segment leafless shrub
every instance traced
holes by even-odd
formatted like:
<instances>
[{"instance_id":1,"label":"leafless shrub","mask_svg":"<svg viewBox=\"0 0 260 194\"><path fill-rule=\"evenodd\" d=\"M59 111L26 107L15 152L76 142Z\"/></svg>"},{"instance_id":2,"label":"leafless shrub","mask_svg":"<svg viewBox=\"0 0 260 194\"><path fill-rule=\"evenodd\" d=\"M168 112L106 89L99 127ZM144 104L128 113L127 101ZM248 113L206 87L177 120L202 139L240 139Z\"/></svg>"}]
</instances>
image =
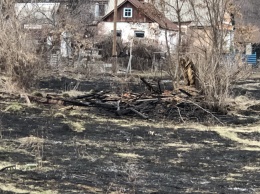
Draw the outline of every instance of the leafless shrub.
<instances>
[{"instance_id":1,"label":"leafless shrub","mask_svg":"<svg viewBox=\"0 0 260 194\"><path fill-rule=\"evenodd\" d=\"M38 56L42 57L45 63L51 63L49 64L57 63L55 58L54 62L51 60L52 54L59 55L61 50L60 51L61 43L61 39L66 42L66 46L69 51L67 56L63 55L62 54L62 58L58 57L58 65L67 64L73 64L81 57L80 52L89 48L92 46L92 40L95 33L95 28L92 27L93 17L91 10L90 2L81 0L77 1L70 1L66 3L58 3L48 10L42 6L38 6L36 2L32 6L28 6L28 8L22 8L25 13L26 17L19 17L21 24L25 24L29 23L41 25L41 29L32 33L33 30L30 31L30 36L38 42L37 53ZM53 13L51 14L46 14L45 11ZM36 13L40 14L42 16L38 17Z\"/></svg>"},{"instance_id":2,"label":"leafless shrub","mask_svg":"<svg viewBox=\"0 0 260 194\"><path fill-rule=\"evenodd\" d=\"M158 52L162 51L158 48L158 45L152 43L148 43L152 41L150 41L147 39L140 41L134 41L132 54L133 56L132 63L133 65L131 66L135 69L140 70L147 70L151 68L152 66L153 61L154 57L154 52Z\"/></svg>"},{"instance_id":3,"label":"leafless shrub","mask_svg":"<svg viewBox=\"0 0 260 194\"><path fill-rule=\"evenodd\" d=\"M13 11L13 7L14 1L5 1L1 3L0 11L1 9L0 16L0 26L1 30L0 35L0 64L2 72L5 72L6 75L11 78L12 83L16 83L17 86L21 88L27 88L32 85L35 80L37 69L38 64L39 66L39 59L36 55L36 47L33 41L29 37L27 32L22 28Z\"/></svg>"},{"instance_id":4,"label":"leafless shrub","mask_svg":"<svg viewBox=\"0 0 260 194\"><path fill-rule=\"evenodd\" d=\"M158 52L161 51L156 44L149 40L150 39L144 39L140 40L136 38L133 42L132 55L133 55L132 62L132 67L133 69L142 70L147 70L147 69L152 67L153 58L154 56L154 52ZM108 61L111 56L112 58L112 49L113 41L112 36L106 36L97 43L96 45L101 51L102 58L104 61ZM121 59L120 62L125 66L127 66L129 58L130 44L126 43L123 43L121 39L117 39L117 54L120 59Z\"/></svg>"},{"instance_id":5,"label":"leafless shrub","mask_svg":"<svg viewBox=\"0 0 260 194\"><path fill-rule=\"evenodd\" d=\"M199 85L195 84L205 96L205 105L213 109L225 110L226 100L232 87L232 83L241 78L248 73L246 65L242 63L241 57L245 44L252 41L253 36L254 26L246 25L242 22L237 23L237 19L241 17L239 8L233 0L218 0L214 1L210 0L197 1L191 0L177 0L173 2L168 2L163 0L157 1L150 1L154 4L179 26L179 34L176 46L176 50L170 53L169 45L167 45L167 52L168 56L166 61L168 68L166 69L173 81L174 89L178 88L181 63L181 57L189 57L195 65L194 71L197 75ZM188 26L184 23L188 21L193 21ZM236 19L236 25L234 21L234 15ZM166 41L167 43L167 36L165 36Z\"/></svg>"},{"instance_id":6,"label":"leafless shrub","mask_svg":"<svg viewBox=\"0 0 260 194\"><path fill-rule=\"evenodd\" d=\"M201 91L205 96L205 105L209 107L210 109L220 111L226 111L225 109L227 105L227 100L230 95L232 84L238 80L244 78L249 72L249 66L243 62L239 55L235 56L228 55L223 57L219 58L217 67L215 67L202 57L198 57L196 64L197 71L197 75Z\"/></svg>"},{"instance_id":7,"label":"leafless shrub","mask_svg":"<svg viewBox=\"0 0 260 194\"><path fill-rule=\"evenodd\" d=\"M103 60L106 61L111 57L112 57L112 51L113 39L112 35L108 35L110 36L106 36L100 39L96 45L101 51L101 55ZM117 39L117 54L120 55L120 53L124 53L125 52L127 48L123 43L121 40L122 39Z\"/></svg>"},{"instance_id":8,"label":"leafless shrub","mask_svg":"<svg viewBox=\"0 0 260 194\"><path fill-rule=\"evenodd\" d=\"M194 15L199 25L190 29L190 41L191 43L189 56L190 54L197 68L197 76L199 83L199 87L205 97L205 103L210 109L221 111L225 111L227 101L226 100L230 93L233 81L234 82L244 76L247 68L247 66L243 63L241 58L242 54L241 50L235 51L234 47L236 46L234 39L230 38L234 32L231 23L230 14L239 14L237 9L230 0L216 1L205 0L203 5L191 0L189 0ZM200 16L201 12L201 8L209 13L209 18L205 17L203 21ZM247 29L248 35L250 30Z\"/></svg>"}]
</instances>

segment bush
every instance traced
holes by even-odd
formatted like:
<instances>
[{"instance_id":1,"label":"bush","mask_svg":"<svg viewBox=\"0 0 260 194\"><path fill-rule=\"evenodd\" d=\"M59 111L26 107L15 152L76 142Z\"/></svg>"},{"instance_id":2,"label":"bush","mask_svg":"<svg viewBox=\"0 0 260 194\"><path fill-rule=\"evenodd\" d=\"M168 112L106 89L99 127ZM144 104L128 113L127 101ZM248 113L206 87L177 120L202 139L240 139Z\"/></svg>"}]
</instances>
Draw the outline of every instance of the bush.
<instances>
[{"instance_id":1,"label":"bush","mask_svg":"<svg viewBox=\"0 0 260 194\"><path fill-rule=\"evenodd\" d=\"M237 56L223 56L217 59L217 64L210 61L206 58L200 57L196 58L196 63L197 75L199 83L200 90L201 90L205 97L205 105L212 110L226 112L227 102L228 97L230 97L231 88L233 83L243 78L249 73L249 69L248 65L242 62L241 55L238 54Z\"/></svg>"},{"instance_id":2,"label":"bush","mask_svg":"<svg viewBox=\"0 0 260 194\"><path fill-rule=\"evenodd\" d=\"M17 18L13 12L13 2L9 1L4 1L2 5L0 15L0 26L1 30L0 35L0 64L2 72L4 72L11 81L21 88L26 88L30 87L35 80L38 65L40 60L36 57L36 46L34 42L29 38L28 34L22 27L17 19ZM8 18L4 17L8 14Z\"/></svg>"},{"instance_id":3,"label":"bush","mask_svg":"<svg viewBox=\"0 0 260 194\"><path fill-rule=\"evenodd\" d=\"M96 42L95 46L99 49L100 49L100 53L98 54L101 54L103 60L106 61L110 58L112 57L113 38L112 35L111 35L103 37L97 44ZM117 45L116 47L118 55L119 55L126 52L127 47L122 43L121 39L117 39Z\"/></svg>"},{"instance_id":4,"label":"bush","mask_svg":"<svg viewBox=\"0 0 260 194\"><path fill-rule=\"evenodd\" d=\"M132 62L133 65L132 66L133 69L142 70L148 70L152 68L152 65L154 57L154 52L161 52L161 51L156 44L149 44L150 41L147 39L140 41L134 41L132 53L133 57Z\"/></svg>"},{"instance_id":5,"label":"bush","mask_svg":"<svg viewBox=\"0 0 260 194\"><path fill-rule=\"evenodd\" d=\"M152 41L148 39L136 39L133 41L132 56L133 54L132 61L132 68L138 70L147 70L151 68L152 66L154 52L159 52L161 51L155 43L151 43ZM112 52L113 40L112 36L108 36L99 41L100 42L95 45L101 50L102 59L106 61L111 57L112 57ZM121 61L124 65L126 67L129 59L130 43L123 43L121 39L117 39L117 49L118 57L122 59Z\"/></svg>"}]
</instances>

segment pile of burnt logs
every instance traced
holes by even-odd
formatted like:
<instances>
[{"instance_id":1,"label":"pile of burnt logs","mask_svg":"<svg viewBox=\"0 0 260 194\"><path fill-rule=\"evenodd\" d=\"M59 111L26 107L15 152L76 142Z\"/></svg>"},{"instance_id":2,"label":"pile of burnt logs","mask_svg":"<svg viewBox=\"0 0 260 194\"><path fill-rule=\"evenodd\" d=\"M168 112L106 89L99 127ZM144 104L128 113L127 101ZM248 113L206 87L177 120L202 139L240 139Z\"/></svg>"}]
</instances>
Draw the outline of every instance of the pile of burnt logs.
<instances>
[{"instance_id":1,"label":"pile of burnt logs","mask_svg":"<svg viewBox=\"0 0 260 194\"><path fill-rule=\"evenodd\" d=\"M80 106L95 107L109 111L114 113L119 116L122 116L126 115L131 116L137 116L146 119L164 118L169 119L177 118L180 120L192 119L199 120L197 112L198 109L201 109L198 103L202 100L203 97L199 96L195 90L191 90L186 88L180 89L174 92L172 91L162 91L160 85L159 80L156 86L151 84L143 78L141 78L142 82L146 85L147 90L141 93L128 92L121 94L117 94L112 91L91 91L86 94L74 97L68 97L53 95L47 95L46 97L32 96L28 96L31 101L36 101L41 103L54 104L67 105Z\"/></svg>"}]
</instances>

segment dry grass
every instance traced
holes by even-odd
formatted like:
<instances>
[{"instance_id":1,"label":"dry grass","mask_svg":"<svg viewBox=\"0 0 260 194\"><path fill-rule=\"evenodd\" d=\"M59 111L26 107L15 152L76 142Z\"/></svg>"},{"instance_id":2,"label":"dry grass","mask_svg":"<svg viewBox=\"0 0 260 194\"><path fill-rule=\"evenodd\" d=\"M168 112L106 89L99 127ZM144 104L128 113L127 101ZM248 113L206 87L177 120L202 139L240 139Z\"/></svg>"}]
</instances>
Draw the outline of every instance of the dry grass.
<instances>
[{"instance_id":1,"label":"dry grass","mask_svg":"<svg viewBox=\"0 0 260 194\"><path fill-rule=\"evenodd\" d=\"M226 139L228 139L236 143L237 145L237 147L233 149L244 150L250 150L255 151L260 150L260 142L252 140L240 138L237 133L240 132L247 133L256 132L260 132L259 125L257 124L253 124L250 126L231 127L209 126L205 126L197 124L190 124L185 126L192 129L192 130L205 131L213 131L217 133L222 137ZM178 126L177 129L183 127ZM213 144L215 143L213 142L212 142Z\"/></svg>"},{"instance_id":2,"label":"dry grass","mask_svg":"<svg viewBox=\"0 0 260 194\"><path fill-rule=\"evenodd\" d=\"M23 108L24 107L20 104L15 102L16 103L12 103L12 104L7 106L4 111L5 112L18 112L22 110Z\"/></svg>"},{"instance_id":3,"label":"dry grass","mask_svg":"<svg viewBox=\"0 0 260 194\"><path fill-rule=\"evenodd\" d=\"M5 72L10 78L11 84L9 84L9 90L13 90L17 87L22 89L31 86L34 81L35 75L37 74L38 68L40 61L36 54L36 46L33 42L31 37L24 31L22 26L20 22L13 11L13 6L15 2L12 0L8 1L1 2L1 6L5 7L5 11L1 11L0 24L2 30L0 34L0 41L1 45L0 52L1 56L0 61L1 71ZM9 19L4 19L6 14L8 13Z\"/></svg>"},{"instance_id":4,"label":"dry grass","mask_svg":"<svg viewBox=\"0 0 260 194\"><path fill-rule=\"evenodd\" d=\"M138 154L130 153L113 153L116 155L123 158L130 158L135 159L143 157L139 155Z\"/></svg>"},{"instance_id":5,"label":"dry grass","mask_svg":"<svg viewBox=\"0 0 260 194\"><path fill-rule=\"evenodd\" d=\"M84 121L73 121L67 120L63 123L67 124L68 124L68 125L72 131L78 132L82 132L86 130L85 123Z\"/></svg>"},{"instance_id":6,"label":"dry grass","mask_svg":"<svg viewBox=\"0 0 260 194\"><path fill-rule=\"evenodd\" d=\"M107 164L115 164L117 170L126 176L129 176L127 180L135 180L130 184L144 180L145 172L140 171L141 168L131 169L126 170L115 162L121 160L120 162L125 161L130 164L149 161L149 164L172 166L182 169L187 161L185 156L207 148L218 149L219 146L225 150L223 138L228 139L232 141L232 147L226 148L229 150L233 149L237 151L244 150L260 150L260 144L256 141L251 141L238 137L239 132L247 133L260 131L257 124L249 126L232 127L214 126L206 126L195 123L188 123L181 125L166 121L160 122L145 121L140 119L129 119L110 118L106 116L101 116L89 111L85 108L66 107L66 108L52 110L52 114L47 114L48 117L55 117L59 122L68 125L71 131L83 132L85 133L69 133L61 142L57 142L39 137L33 136L17 139L20 144L20 149L26 149L26 154L35 155L36 151L29 153L29 147L35 147L43 145L54 148L65 145L73 150L62 158L62 162L67 164L71 162L71 154L79 160L74 162L81 165L78 161L82 161L97 165L102 161ZM174 137L172 142L171 135L181 133L181 129L190 134L199 132L215 132L214 137L221 136L223 141L212 140L207 136L207 141L189 143L185 141L186 137L183 141ZM92 185L76 184L67 182L68 186L75 187L75 192L81 189L90 193L106 192ZM48 170L59 169L59 164L53 164L51 160L48 160L49 164L43 165L43 168L26 169L22 167L18 170L47 172ZM232 172L226 177L215 177L230 182L234 182L240 180L237 172ZM252 164L248 163L248 165L241 169L241 173L248 173L258 170L256 163ZM196 187L187 189L187 193L209 193L206 189L200 190ZM200 161L198 166L204 169L212 169L210 162ZM125 190L121 189L122 185L113 185L113 190L106 193L118 193ZM164 160L160 157L161 151L164 152L169 150L169 156ZM31 192L45 193L43 188L39 189L35 187ZM130 133L132 139L129 141L125 141L125 132ZM9 186L6 191L12 191L19 187ZM92 139L94 132L100 135ZM7 163L0 163L3 167L9 163ZM86 131L83 130L91 130L91 134ZM108 168L106 165L99 168ZM110 172L114 169L105 169ZM61 182L65 185L66 179ZM61 153L56 148L55 152ZM47 184L52 184L49 179ZM58 192L54 188L53 193ZM65 140L68 136L70 141ZM116 134L111 136L110 132ZM48 112L44 112L45 117ZM145 154L146 150L149 155ZM210 181L214 182L214 178Z\"/></svg>"},{"instance_id":7,"label":"dry grass","mask_svg":"<svg viewBox=\"0 0 260 194\"><path fill-rule=\"evenodd\" d=\"M56 118L61 118L65 119L66 117L66 115L60 112L58 112L54 114L53 117Z\"/></svg>"},{"instance_id":8,"label":"dry grass","mask_svg":"<svg viewBox=\"0 0 260 194\"><path fill-rule=\"evenodd\" d=\"M11 191L18 194L27 193L36 193L36 191L27 190L18 188L16 185L17 184L6 184L0 183L0 186L2 190L7 192L10 191Z\"/></svg>"}]
</instances>

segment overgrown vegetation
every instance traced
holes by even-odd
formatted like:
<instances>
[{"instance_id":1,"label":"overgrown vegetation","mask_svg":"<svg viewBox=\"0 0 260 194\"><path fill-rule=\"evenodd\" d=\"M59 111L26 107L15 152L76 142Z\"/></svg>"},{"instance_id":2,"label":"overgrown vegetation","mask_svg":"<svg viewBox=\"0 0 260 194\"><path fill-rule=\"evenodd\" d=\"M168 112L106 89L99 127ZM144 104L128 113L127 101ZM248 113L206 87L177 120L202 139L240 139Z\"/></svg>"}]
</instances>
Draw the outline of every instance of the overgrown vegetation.
<instances>
[{"instance_id":1,"label":"overgrown vegetation","mask_svg":"<svg viewBox=\"0 0 260 194\"><path fill-rule=\"evenodd\" d=\"M154 62L155 58L155 52L161 52L160 48L158 48L158 45L150 43L148 43L152 41L147 40L138 41L134 41L132 55L133 53L132 66L133 68L145 71L151 70ZM157 58L159 56L157 55L156 55ZM160 59L160 56L159 57Z\"/></svg>"},{"instance_id":2,"label":"overgrown vegetation","mask_svg":"<svg viewBox=\"0 0 260 194\"><path fill-rule=\"evenodd\" d=\"M181 74L180 63L181 57L189 57L194 65L194 74L196 75L197 83L196 87L205 97L206 106L218 110L225 110L226 100L230 93L232 83L243 77L246 68L242 62L241 57L241 52L234 53L236 46L232 39L227 40L227 37L232 37L234 32L229 16L239 14L238 8L232 4L232 0L221 0L213 1L205 0L203 4L197 3L191 0L180 1L178 0L175 5L165 1L157 4L164 8L162 11L174 10L173 14L179 26L179 34L177 44L175 50L168 51L167 59L164 61L161 69L166 69L169 73L174 83L175 89L179 88ZM23 29L22 22L18 20L13 9L14 1L3 1L1 11L1 28L3 29L0 35L1 68L11 79L11 81L5 81L10 85L15 82L19 88L29 88L32 84L37 76L37 72L42 65L43 61L41 57L47 58L46 51L46 42L41 42L37 45L35 40L32 38L33 32ZM67 58L72 58L73 62L78 62L81 60L80 51L92 48L96 46L101 49L103 60L107 62L112 55L112 36L104 37L96 44L94 44L95 34L95 29L90 26L94 18L88 7L83 1L79 1L67 6L60 6L58 16L53 16L48 28L45 28L42 33L43 39L51 32L53 40L52 49L56 46L60 47L60 37L63 32L67 32L71 35L67 43L73 54ZM132 68L143 71L147 71L154 67L155 52L161 52L157 45L148 43L151 41L144 39L134 39L132 51ZM129 60L129 56L130 44L125 44L118 37L117 46L117 52L122 64L126 67ZM102 65L93 67L89 64L88 59L82 62L86 69L82 68L83 73L88 77L92 75L94 71L99 71ZM194 22L188 26L188 30L183 30L185 27L185 16L182 10L187 10L187 6ZM200 9L208 13L206 17L201 17ZM244 35L251 30L246 28L243 32Z\"/></svg>"},{"instance_id":3,"label":"overgrown vegetation","mask_svg":"<svg viewBox=\"0 0 260 194\"><path fill-rule=\"evenodd\" d=\"M40 60L36 54L36 45L33 40L31 40L26 31L22 27L15 14L14 10L14 1L7 0L1 2L0 6L0 26L1 30L0 37L0 61L1 71L5 73L10 80L6 80L5 83L8 84L6 87L11 84L18 85L13 89L24 88L28 88L34 82L38 68L40 64Z\"/></svg>"},{"instance_id":4,"label":"overgrown vegetation","mask_svg":"<svg viewBox=\"0 0 260 194\"><path fill-rule=\"evenodd\" d=\"M247 72L240 53L228 54L224 50L226 44L225 35L228 31L219 23L214 14L219 7L209 2L221 2L217 0L202 0L209 3L207 9L214 16L210 26L200 28L196 25L184 36L179 39L177 53L168 52L168 59L161 60L164 70L174 69L171 75L175 83L179 81L175 74L181 77L181 71L177 66L185 68L194 65L194 69L190 69L184 79L194 73L199 85L189 80L187 86L179 85L174 92L166 75L163 80L150 78L154 75L151 71L155 57L161 58L161 51L157 57L154 53L160 51L155 45L147 44L148 40L139 41L133 40L132 56L132 68L140 70L132 73L103 75L101 70L111 56L112 40L109 36L100 43L104 52L104 61L97 62L92 59L83 63L85 67L77 68L64 64L54 67L48 66L50 73L40 80L34 94L14 94L9 92L24 88L30 88L38 74L45 66L42 59L48 52L45 41L36 44L29 33L23 29L12 11L13 4L8 0L3 0L0 15L0 59L1 73L0 86L7 87L0 91L0 193L105 193L109 194L186 193L260 193L260 176L259 172L260 142L259 124L260 120L260 72L249 79L236 83L236 95L229 103L233 113L227 115L219 114L212 110L225 110L232 84L244 76ZM61 23L54 23L51 28L44 29L44 37L51 33L59 41L60 33L67 31L76 38L71 40L71 47L84 49L85 34L80 30L84 29L84 21L78 26L71 25L76 21L77 5L85 0L67 0L71 3L69 10L71 15L66 15ZM128 61L129 47L118 40L118 58ZM87 47L93 45L86 40ZM79 58L77 51L73 59ZM62 67L66 67L66 71L62 72ZM192 87L197 87L200 93ZM191 8L190 12L196 12Z\"/></svg>"},{"instance_id":5,"label":"overgrown vegetation","mask_svg":"<svg viewBox=\"0 0 260 194\"><path fill-rule=\"evenodd\" d=\"M157 47L159 46L150 42L153 42L148 39L139 39L137 38L133 40L132 51L133 58L132 59L132 68L136 70L144 71L148 71L151 70L155 58L160 60L161 56L155 55L155 52L161 52L161 49ZM102 59L105 61L109 61L109 60L112 56L112 51L111 49L113 44L113 40L112 36L106 36L101 39L96 45L101 51ZM117 50L119 61L125 68L127 65L129 60L130 50L130 43L123 43L121 39L119 37L117 40Z\"/></svg>"},{"instance_id":6,"label":"overgrown vegetation","mask_svg":"<svg viewBox=\"0 0 260 194\"><path fill-rule=\"evenodd\" d=\"M248 73L246 65L242 62L241 57L244 50L241 47L237 48L238 44L235 43L234 34L236 31L236 36L239 36L240 30L233 30L236 29L240 29L242 26L235 26L232 16L240 17L239 8L234 4L232 0L218 0L214 1L208 0L203 1L185 0L178 0L173 3L169 3L168 1L154 1L153 3L158 7L179 26L179 34L175 51L167 51L168 55L168 72L172 78L175 89L178 89L181 71L188 72L185 68L189 68L188 63L180 66L181 57L187 57L193 62L194 66L193 70L197 80L196 88L205 96L205 105L211 109L224 111L227 104L226 98L229 97L233 83L241 78ZM250 28L244 27L243 38L250 42ZM191 17L193 22L189 23Z\"/></svg>"},{"instance_id":7,"label":"overgrown vegetation","mask_svg":"<svg viewBox=\"0 0 260 194\"><path fill-rule=\"evenodd\" d=\"M30 7L24 16L22 11L18 12L15 6L16 1L12 0L11 1L3 0L0 5L0 28L2 29L0 35L0 64L1 70L6 76L2 86L7 90L11 91L26 90L33 86L38 76L38 73L43 71L44 67L49 66L52 53L56 53L59 49L61 44L60 39L63 32L70 33L71 39L68 39L67 45L72 52L68 57L72 57L74 62L80 59L80 50L90 48L92 43L89 39L87 41L86 37L91 38L95 34L92 28L87 26L93 21L93 15L91 15L89 4L87 4L82 1L76 3L60 6L58 16L56 13L57 10L51 10L55 13L50 16L45 14L43 9L40 7L34 6L30 14ZM35 25L42 25L41 29L25 28L24 24ZM36 18L35 12L39 12L42 18ZM48 45L48 39L50 36L51 44Z\"/></svg>"},{"instance_id":8,"label":"overgrown vegetation","mask_svg":"<svg viewBox=\"0 0 260 194\"><path fill-rule=\"evenodd\" d=\"M232 84L242 78L247 73L246 66L242 61L241 57L242 55L241 50L235 50L232 36L234 36L234 29L236 27L231 25L232 21L229 14L238 14L238 10L236 6L233 5L231 0L219 0L217 1L205 1L205 5L196 4L194 1L189 1L191 6L192 11L198 23L194 28L191 28L191 38L192 45L190 45L191 50L187 54L191 56L192 60L196 62L197 76L199 83L199 88L205 96L206 104L212 109L224 111L227 104L227 99L230 95ZM209 17L201 18L200 8L205 9ZM198 26L204 25L204 27L200 29Z\"/></svg>"},{"instance_id":9,"label":"overgrown vegetation","mask_svg":"<svg viewBox=\"0 0 260 194\"><path fill-rule=\"evenodd\" d=\"M100 53L102 57L103 60L106 61L110 58L112 57L112 48L111 50L113 43L113 39L112 35L108 35L101 38L99 40L95 45L96 47L100 49ZM116 47L118 55L123 54L127 53L126 52L127 47L124 45L120 38L118 38L117 41L117 47Z\"/></svg>"}]
</instances>

